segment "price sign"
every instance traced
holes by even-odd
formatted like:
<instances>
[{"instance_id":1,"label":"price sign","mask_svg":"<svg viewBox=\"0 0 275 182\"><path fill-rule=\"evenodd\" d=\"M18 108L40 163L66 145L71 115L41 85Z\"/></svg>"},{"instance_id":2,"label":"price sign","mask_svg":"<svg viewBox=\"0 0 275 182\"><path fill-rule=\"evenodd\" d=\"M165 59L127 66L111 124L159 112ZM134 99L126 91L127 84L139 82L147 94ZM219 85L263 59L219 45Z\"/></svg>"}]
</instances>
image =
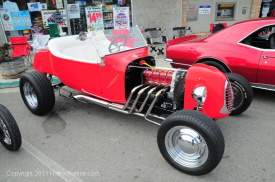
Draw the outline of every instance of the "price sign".
<instances>
[{"instance_id":1,"label":"price sign","mask_svg":"<svg viewBox=\"0 0 275 182\"><path fill-rule=\"evenodd\" d=\"M31 29L32 23L31 23L29 11L20 11L20 18L21 28L24 29Z\"/></svg>"},{"instance_id":2,"label":"price sign","mask_svg":"<svg viewBox=\"0 0 275 182\"><path fill-rule=\"evenodd\" d=\"M29 22L30 21L28 17L22 17L23 22Z\"/></svg>"},{"instance_id":3,"label":"price sign","mask_svg":"<svg viewBox=\"0 0 275 182\"><path fill-rule=\"evenodd\" d=\"M12 23L14 27L14 30L21 30L20 19L20 12L18 11L14 12L10 12Z\"/></svg>"},{"instance_id":4,"label":"price sign","mask_svg":"<svg viewBox=\"0 0 275 182\"><path fill-rule=\"evenodd\" d=\"M14 29L10 13L8 12L3 12L5 13L1 13L1 17L4 27L5 31L7 31L14 30Z\"/></svg>"},{"instance_id":5,"label":"price sign","mask_svg":"<svg viewBox=\"0 0 275 182\"><path fill-rule=\"evenodd\" d=\"M1 14L1 17L4 27L6 31L11 30L20 30L31 29L32 24L30 19L30 15L28 11L16 11L14 12L6 12Z\"/></svg>"},{"instance_id":6,"label":"price sign","mask_svg":"<svg viewBox=\"0 0 275 182\"><path fill-rule=\"evenodd\" d=\"M13 30L14 30L13 24L10 22L6 22L5 24L4 22L4 27L6 31Z\"/></svg>"}]
</instances>

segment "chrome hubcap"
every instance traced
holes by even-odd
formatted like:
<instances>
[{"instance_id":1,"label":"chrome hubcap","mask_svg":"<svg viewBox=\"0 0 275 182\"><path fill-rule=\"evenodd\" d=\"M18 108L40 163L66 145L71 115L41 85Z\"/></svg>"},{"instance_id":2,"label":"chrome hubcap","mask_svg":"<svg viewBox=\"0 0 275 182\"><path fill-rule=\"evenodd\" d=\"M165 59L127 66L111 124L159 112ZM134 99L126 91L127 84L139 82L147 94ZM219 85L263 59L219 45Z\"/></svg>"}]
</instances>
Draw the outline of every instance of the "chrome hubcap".
<instances>
[{"instance_id":1,"label":"chrome hubcap","mask_svg":"<svg viewBox=\"0 0 275 182\"><path fill-rule=\"evenodd\" d=\"M1 129L0 134L1 141L2 139L6 144L11 145L12 141L11 143L11 138L7 128L2 119L0 117L0 131Z\"/></svg>"},{"instance_id":2,"label":"chrome hubcap","mask_svg":"<svg viewBox=\"0 0 275 182\"><path fill-rule=\"evenodd\" d=\"M37 107L38 103L37 96L35 91L32 85L28 82L26 82L23 87L24 95L30 107L35 108Z\"/></svg>"},{"instance_id":3,"label":"chrome hubcap","mask_svg":"<svg viewBox=\"0 0 275 182\"><path fill-rule=\"evenodd\" d=\"M184 167L193 168L199 167L205 163L208 157L209 153L208 149L207 144L204 139L199 133L192 129L188 127L182 126L178 126L171 128L167 133L165 137L165 143L166 149L173 160Z\"/></svg>"},{"instance_id":4,"label":"chrome hubcap","mask_svg":"<svg viewBox=\"0 0 275 182\"><path fill-rule=\"evenodd\" d=\"M239 108L244 101L244 94L242 92L242 88L240 88L240 86L234 83L231 83L233 92L234 94L234 100L233 111L235 108Z\"/></svg>"}]
</instances>

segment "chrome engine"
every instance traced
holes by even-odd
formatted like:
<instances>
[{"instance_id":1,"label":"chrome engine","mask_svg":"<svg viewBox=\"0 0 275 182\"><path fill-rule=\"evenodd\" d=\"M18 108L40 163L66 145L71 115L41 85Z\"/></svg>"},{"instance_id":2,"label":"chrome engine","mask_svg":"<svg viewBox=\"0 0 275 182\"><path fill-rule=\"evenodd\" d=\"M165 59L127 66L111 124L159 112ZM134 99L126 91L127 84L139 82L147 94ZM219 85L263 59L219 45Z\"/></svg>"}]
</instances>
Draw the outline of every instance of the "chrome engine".
<instances>
[{"instance_id":1,"label":"chrome engine","mask_svg":"<svg viewBox=\"0 0 275 182\"><path fill-rule=\"evenodd\" d=\"M172 102L172 109L175 110L179 107L180 103L179 102L183 94L184 88L184 84L186 72L186 70L178 69L177 69L173 71L169 71L165 70L156 69L154 70L147 70L143 73L147 81L158 84L164 84L168 85L170 89L167 92L167 96Z\"/></svg>"}]
</instances>

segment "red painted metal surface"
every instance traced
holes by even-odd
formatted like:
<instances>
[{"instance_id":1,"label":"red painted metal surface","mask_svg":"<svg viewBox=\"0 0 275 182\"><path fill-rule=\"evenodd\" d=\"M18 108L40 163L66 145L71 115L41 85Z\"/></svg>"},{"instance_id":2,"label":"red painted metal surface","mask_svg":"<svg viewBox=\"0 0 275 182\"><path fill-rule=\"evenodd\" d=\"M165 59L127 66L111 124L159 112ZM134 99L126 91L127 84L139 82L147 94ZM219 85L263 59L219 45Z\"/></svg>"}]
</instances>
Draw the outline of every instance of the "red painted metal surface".
<instances>
[{"instance_id":1,"label":"red painted metal surface","mask_svg":"<svg viewBox=\"0 0 275 182\"><path fill-rule=\"evenodd\" d=\"M100 66L99 64L79 62L77 61L65 59L57 57L50 53L50 51L46 50L39 51L35 56L34 62L34 66L35 70L40 71L44 73L48 73L56 76L67 86L76 90L92 95L96 96L100 98L114 102L124 103L126 102L125 85L125 71L128 64L134 60L148 56L148 47L132 50L131 49L131 54L124 52L111 55L104 58L105 66Z\"/></svg>"},{"instance_id":2,"label":"red painted metal surface","mask_svg":"<svg viewBox=\"0 0 275 182\"><path fill-rule=\"evenodd\" d=\"M192 37L187 37L177 40L171 40L167 42L167 48L166 53L167 57L173 59L174 62L187 64L185 65L172 64L172 67L188 69L191 65L205 61L213 60L225 66L232 72L237 73L247 78L250 83L258 83L270 85L275 85L275 79L272 79L275 71L275 58L273 58L275 54L272 49L268 49L258 48L239 43L241 41L247 36L263 27L271 25L275 26L275 17L271 18L265 18L245 21L243 22L239 22L208 37L202 38ZM265 60L263 56L270 56Z\"/></svg>"},{"instance_id":3,"label":"red painted metal surface","mask_svg":"<svg viewBox=\"0 0 275 182\"><path fill-rule=\"evenodd\" d=\"M47 73L57 76L65 85L71 88L97 97L107 101L125 104L126 102L125 73L126 69L130 62L149 56L147 47L138 49L131 50L131 53L127 52L123 52L107 56L104 59L105 66L100 66L100 64L80 62L78 61L65 59L55 56L48 50L40 50L35 56L34 63L34 67L36 70L46 74ZM189 69L186 76L186 80L184 84L184 109L194 109L196 106L196 102L192 97L192 93L194 89L201 86L205 86L207 89L207 99L203 107L202 112L212 118L221 118L229 115L221 113L221 109L224 105L225 75L219 71L203 64L199 64ZM155 70L147 70L143 73L148 81L167 84L171 84L173 72L169 71ZM213 84L213 80L215 80L215 84Z\"/></svg>"},{"instance_id":4,"label":"red painted metal surface","mask_svg":"<svg viewBox=\"0 0 275 182\"><path fill-rule=\"evenodd\" d=\"M201 112L207 115L212 118L220 118L228 116L229 113L221 113L221 107L222 109L225 103L224 98L225 88L225 84L226 76L221 72L214 68L207 66L208 65L198 63L191 67L188 71L186 76L184 98L184 109L194 109L196 106L196 101L192 98L192 93L194 89L202 86L206 87L207 91L207 97L205 102L202 106L203 108Z\"/></svg>"}]
</instances>

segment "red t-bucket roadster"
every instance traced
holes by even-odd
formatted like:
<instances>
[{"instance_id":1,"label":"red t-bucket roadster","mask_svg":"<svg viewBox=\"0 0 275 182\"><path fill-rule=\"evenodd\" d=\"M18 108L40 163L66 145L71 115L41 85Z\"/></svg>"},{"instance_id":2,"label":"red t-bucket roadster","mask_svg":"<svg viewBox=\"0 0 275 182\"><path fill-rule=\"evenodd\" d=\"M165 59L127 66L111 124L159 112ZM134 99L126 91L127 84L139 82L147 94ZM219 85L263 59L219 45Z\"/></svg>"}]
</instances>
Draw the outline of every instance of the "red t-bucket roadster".
<instances>
[{"instance_id":1,"label":"red t-bucket roadster","mask_svg":"<svg viewBox=\"0 0 275 182\"><path fill-rule=\"evenodd\" d=\"M52 110L55 104L55 96L54 91L66 86L78 92L69 96L79 101L97 104L122 113L140 116L151 122L160 126L157 136L157 140L160 151L164 158L175 168L182 172L194 175L201 175L212 171L219 163L223 156L225 144L222 132L213 119L222 118L229 115L233 108L234 97L232 87L226 75L215 68L202 64L197 64L191 67L188 71L183 69L155 67L155 58L148 55L148 49L147 44L138 28L134 27L129 30L110 30L82 33L78 36L69 36L52 39L48 42L49 49L36 52L33 65L36 71L24 74L20 79L20 92L25 104L30 111L37 115L42 115ZM50 81L52 75L57 76L62 83L53 86Z\"/></svg>"}]
</instances>

